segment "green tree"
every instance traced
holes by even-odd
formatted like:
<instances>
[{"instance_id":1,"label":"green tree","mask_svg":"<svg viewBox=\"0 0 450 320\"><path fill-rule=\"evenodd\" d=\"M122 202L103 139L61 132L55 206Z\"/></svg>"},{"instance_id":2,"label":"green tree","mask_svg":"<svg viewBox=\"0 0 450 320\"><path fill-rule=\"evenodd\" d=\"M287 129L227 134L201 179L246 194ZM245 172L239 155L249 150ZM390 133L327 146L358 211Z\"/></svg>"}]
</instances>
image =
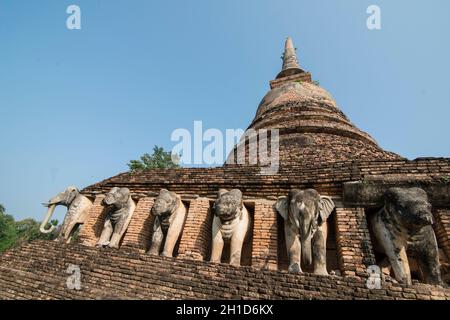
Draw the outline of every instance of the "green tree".
<instances>
[{"instance_id":1,"label":"green tree","mask_svg":"<svg viewBox=\"0 0 450 320\"><path fill-rule=\"evenodd\" d=\"M50 233L46 234L40 232L40 223L33 219L29 218L16 222L15 224L18 241L22 242L25 241L30 241L38 239L51 240L55 238L55 232ZM53 220L48 224L56 225L58 224L58 220ZM49 226L47 224L47 229Z\"/></svg>"},{"instance_id":2,"label":"green tree","mask_svg":"<svg viewBox=\"0 0 450 320\"><path fill-rule=\"evenodd\" d=\"M164 150L162 147L154 146L152 155L146 153L140 157L140 160L131 160L128 164L131 172L133 172L150 169L157 168L177 168L180 166L173 162L172 159L171 153Z\"/></svg>"},{"instance_id":3,"label":"green tree","mask_svg":"<svg viewBox=\"0 0 450 320\"><path fill-rule=\"evenodd\" d=\"M55 231L49 234L44 234L39 231L40 223L30 218L19 221L16 222L12 216L5 213L5 208L0 204L0 253L14 246L19 245L24 242L35 240L37 239L50 240L54 239L58 233L58 228L55 228ZM52 220L47 227L48 228L50 224L57 226L58 224L58 220Z\"/></svg>"},{"instance_id":4,"label":"green tree","mask_svg":"<svg viewBox=\"0 0 450 320\"><path fill-rule=\"evenodd\" d=\"M0 204L0 253L10 248L16 243L17 237L15 226L14 218L10 215L5 214L5 208Z\"/></svg>"}]
</instances>

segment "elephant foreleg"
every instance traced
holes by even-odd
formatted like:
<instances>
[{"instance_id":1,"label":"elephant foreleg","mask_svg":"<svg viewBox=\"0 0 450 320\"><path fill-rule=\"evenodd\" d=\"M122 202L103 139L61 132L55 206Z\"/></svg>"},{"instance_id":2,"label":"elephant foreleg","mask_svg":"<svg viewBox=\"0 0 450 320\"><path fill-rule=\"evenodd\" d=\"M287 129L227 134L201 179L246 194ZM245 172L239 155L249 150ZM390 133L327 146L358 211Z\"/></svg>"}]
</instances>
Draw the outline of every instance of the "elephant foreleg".
<instances>
[{"instance_id":1,"label":"elephant foreleg","mask_svg":"<svg viewBox=\"0 0 450 320\"><path fill-rule=\"evenodd\" d=\"M123 215L117 222L114 227L114 230L111 239L110 243L108 246L112 248L119 248L120 241L122 237L123 233L123 231L122 233L126 221L128 217L128 215Z\"/></svg>"},{"instance_id":2,"label":"elephant foreleg","mask_svg":"<svg viewBox=\"0 0 450 320\"><path fill-rule=\"evenodd\" d=\"M113 232L110 242L108 245L109 247L114 248L119 248L119 245L121 238L120 232L117 230L117 226L116 228Z\"/></svg>"},{"instance_id":3,"label":"elephant foreleg","mask_svg":"<svg viewBox=\"0 0 450 320\"><path fill-rule=\"evenodd\" d=\"M221 262L221 259L224 243L220 229L220 227L216 225L216 223L213 224L212 241L212 248L210 262L219 263Z\"/></svg>"},{"instance_id":4,"label":"elephant foreleg","mask_svg":"<svg viewBox=\"0 0 450 320\"><path fill-rule=\"evenodd\" d=\"M242 249L244 241L245 233L244 235L240 235L234 234L231 240L230 247L230 265L239 266L240 266Z\"/></svg>"},{"instance_id":5,"label":"elephant foreleg","mask_svg":"<svg viewBox=\"0 0 450 320\"><path fill-rule=\"evenodd\" d=\"M313 240L312 238L313 244L313 273L321 275L328 275L326 264L326 252L327 230L327 224L325 221L318 229L315 234Z\"/></svg>"},{"instance_id":6,"label":"elephant foreleg","mask_svg":"<svg viewBox=\"0 0 450 320\"><path fill-rule=\"evenodd\" d=\"M155 220L154 225L152 239L151 247L148 253L152 255L159 255L159 252L163 241L164 235L161 227L159 218L157 217Z\"/></svg>"},{"instance_id":7,"label":"elephant foreleg","mask_svg":"<svg viewBox=\"0 0 450 320\"><path fill-rule=\"evenodd\" d=\"M67 236L65 243L71 243L72 239L73 240L75 233L81 229L82 225L83 224L76 223L71 227L70 232Z\"/></svg>"},{"instance_id":8,"label":"elephant foreleg","mask_svg":"<svg viewBox=\"0 0 450 320\"><path fill-rule=\"evenodd\" d=\"M404 246L399 248L393 247L386 253L390 262L396 278L400 282L408 285L412 285L411 278L410 269L408 260L407 258L406 249Z\"/></svg>"},{"instance_id":9,"label":"elephant foreleg","mask_svg":"<svg viewBox=\"0 0 450 320\"><path fill-rule=\"evenodd\" d=\"M439 254L437 248L437 243L435 235L431 226L428 226L423 229L423 240L415 246L416 250L417 262L422 273L424 278L424 282L428 284L438 285L442 283L439 260Z\"/></svg>"},{"instance_id":10,"label":"elephant foreleg","mask_svg":"<svg viewBox=\"0 0 450 320\"><path fill-rule=\"evenodd\" d=\"M169 228L167 233L163 251L161 256L172 257L173 255L173 251L182 229L184 221L184 214L180 214L176 216L174 220L171 224Z\"/></svg>"},{"instance_id":11,"label":"elephant foreleg","mask_svg":"<svg viewBox=\"0 0 450 320\"><path fill-rule=\"evenodd\" d=\"M289 261L289 266L288 271L294 273L301 273L302 271L300 262L301 252L301 246L298 234L295 228L285 221L284 227L285 235L286 245Z\"/></svg>"},{"instance_id":12,"label":"elephant foreleg","mask_svg":"<svg viewBox=\"0 0 450 320\"><path fill-rule=\"evenodd\" d=\"M66 243L70 243L71 237L74 231L76 225L77 225L76 221L74 221L67 225L66 225L58 237L60 241L64 241Z\"/></svg>"},{"instance_id":13,"label":"elephant foreleg","mask_svg":"<svg viewBox=\"0 0 450 320\"><path fill-rule=\"evenodd\" d=\"M394 236L386 226L379 216L375 216L372 221L372 223L374 234L387 257L389 261L394 272L395 277L398 282L409 285L411 284L411 279L410 270L405 247L406 241L400 238L400 236Z\"/></svg>"},{"instance_id":14,"label":"elephant foreleg","mask_svg":"<svg viewBox=\"0 0 450 320\"><path fill-rule=\"evenodd\" d=\"M113 232L113 226L111 221L110 218L106 218L104 225L99 241L97 242L97 246L105 246L109 244L110 242L111 235Z\"/></svg>"}]
</instances>

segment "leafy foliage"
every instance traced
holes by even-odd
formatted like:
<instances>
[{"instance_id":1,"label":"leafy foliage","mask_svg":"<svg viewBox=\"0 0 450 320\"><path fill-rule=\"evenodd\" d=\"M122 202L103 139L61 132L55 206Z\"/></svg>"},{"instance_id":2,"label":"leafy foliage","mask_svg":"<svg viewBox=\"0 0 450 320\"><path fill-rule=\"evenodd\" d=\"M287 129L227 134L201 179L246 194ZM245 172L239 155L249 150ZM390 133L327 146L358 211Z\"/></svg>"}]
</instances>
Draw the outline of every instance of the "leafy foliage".
<instances>
[{"instance_id":1,"label":"leafy foliage","mask_svg":"<svg viewBox=\"0 0 450 320\"><path fill-rule=\"evenodd\" d=\"M152 155L146 153L140 157L140 160L131 160L128 164L131 172L133 172L150 169L157 168L177 168L180 166L173 162L172 159L171 153L164 150L162 147L154 146Z\"/></svg>"},{"instance_id":2,"label":"leafy foliage","mask_svg":"<svg viewBox=\"0 0 450 320\"><path fill-rule=\"evenodd\" d=\"M16 222L12 216L5 213L5 208L0 204L0 253L14 246L26 241L30 241L34 240L39 239L51 240L55 238L57 234L57 228L55 228L55 231L49 234L44 234L39 231L40 223L31 218L22 220ZM58 225L58 220L52 220L51 223L53 225Z\"/></svg>"},{"instance_id":3,"label":"leafy foliage","mask_svg":"<svg viewBox=\"0 0 450 320\"><path fill-rule=\"evenodd\" d=\"M10 215L5 214L3 205L0 208L0 252L2 252L6 250L14 245L17 239L17 236L14 223L14 218Z\"/></svg>"}]
</instances>

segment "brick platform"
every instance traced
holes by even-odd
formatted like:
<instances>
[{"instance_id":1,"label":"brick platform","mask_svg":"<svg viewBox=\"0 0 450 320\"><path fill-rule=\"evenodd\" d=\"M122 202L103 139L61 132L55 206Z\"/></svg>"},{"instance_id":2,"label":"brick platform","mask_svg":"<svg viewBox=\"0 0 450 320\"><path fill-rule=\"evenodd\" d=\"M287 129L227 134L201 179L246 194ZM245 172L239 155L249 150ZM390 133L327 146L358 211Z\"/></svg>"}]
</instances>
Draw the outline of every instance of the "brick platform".
<instances>
[{"instance_id":1,"label":"brick platform","mask_svg":"<svg viewBox=\"0 0 450 320\"><path fill-rule=\"evenodd\" d=\"M34 241L7 252L0 257L0 299L427 299L450 299L450 290L418 283L408 287L395 284L384 284L382 289L367 289L364 278L332 276L318 276L310 274L294 275L279 271L261 270L251 267L235 267L224 264L212 264L200 261L148 256L135 249L100 249L72 244L64 244L48 241ZM81 273L81 290L68 290L66 284L68 274L67 269L70 264L79 266Z\"/></svg>"}]
</instances>

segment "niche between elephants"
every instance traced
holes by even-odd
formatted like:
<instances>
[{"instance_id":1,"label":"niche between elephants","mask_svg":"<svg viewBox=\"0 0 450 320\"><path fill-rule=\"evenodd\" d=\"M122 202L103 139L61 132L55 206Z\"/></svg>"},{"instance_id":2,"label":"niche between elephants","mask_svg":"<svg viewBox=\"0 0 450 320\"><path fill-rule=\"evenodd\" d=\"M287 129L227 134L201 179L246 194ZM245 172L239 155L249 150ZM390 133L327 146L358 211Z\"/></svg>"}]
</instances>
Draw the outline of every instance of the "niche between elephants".
<instances>
[{"instance_id":1,"label":"niche between elephants","mask_svg":"<svg viewBox=\"0 0 450 320\"><path fill-rule=\"evenodd\" d=\"M380 244L377 240L374 234L373 217L375 215L379 212L381 208L366 208L365 211L369 232L374 252L376 265L379 266L383 274L389 276L395 280L396 278L394 271L389 261ZM448 269L449 262L444 250L443 247L445 240L439 238L440 233L436 231L436 224L434 224L433 228L435 232L437 240L439 256L440 268L443 281L449 284L450 276ZM409 265L411 277L412 281L426 282L417 260L419 257L411 250L407 250L407 258Z\"/></svg>"},{"instance_id":2,"label":"niche between elephants","mask_svg":"<svg viewBox=\"0 0 450 320\"><path fill-rule=\"evenodd\" d=\"M336 232L335 223L336 215L334 210L330 215L327 220L328 227L326 247L326 262L328 274L333 271L339 274L340 272L339 264L338 260L337 247ZM284 227L284 218L277 214L277 260L278 270L288 270L289 262L286 246ZM312 265L308 266L304 266L303 263L301 266L303 271L310 273L314 271Z\"/></svg>"},{"instance_id":3,"label":"niche between elephants","mask_svg":"<svg viewBox=\"0 0 450 320\"><path fill-rule=\"evenodd\" d=\"M248 230L242 246L241 256L240 263L241 266L252 266L252 254L254 214L255 204L252 202L246 202L243 204L249 215L250 219ZM219 262L229 264L230 262L230 240L224 240L224 244L221 257ZM207 241L208 245L207 249L207 253L204 259L206 261L210 261L211 257L212 249L212 226L210 227L208 231ZM213 225L214 211L214 202L212 199L210 202L209 216L210 215L211 226Z\"/></svg>"}]
</instances>

